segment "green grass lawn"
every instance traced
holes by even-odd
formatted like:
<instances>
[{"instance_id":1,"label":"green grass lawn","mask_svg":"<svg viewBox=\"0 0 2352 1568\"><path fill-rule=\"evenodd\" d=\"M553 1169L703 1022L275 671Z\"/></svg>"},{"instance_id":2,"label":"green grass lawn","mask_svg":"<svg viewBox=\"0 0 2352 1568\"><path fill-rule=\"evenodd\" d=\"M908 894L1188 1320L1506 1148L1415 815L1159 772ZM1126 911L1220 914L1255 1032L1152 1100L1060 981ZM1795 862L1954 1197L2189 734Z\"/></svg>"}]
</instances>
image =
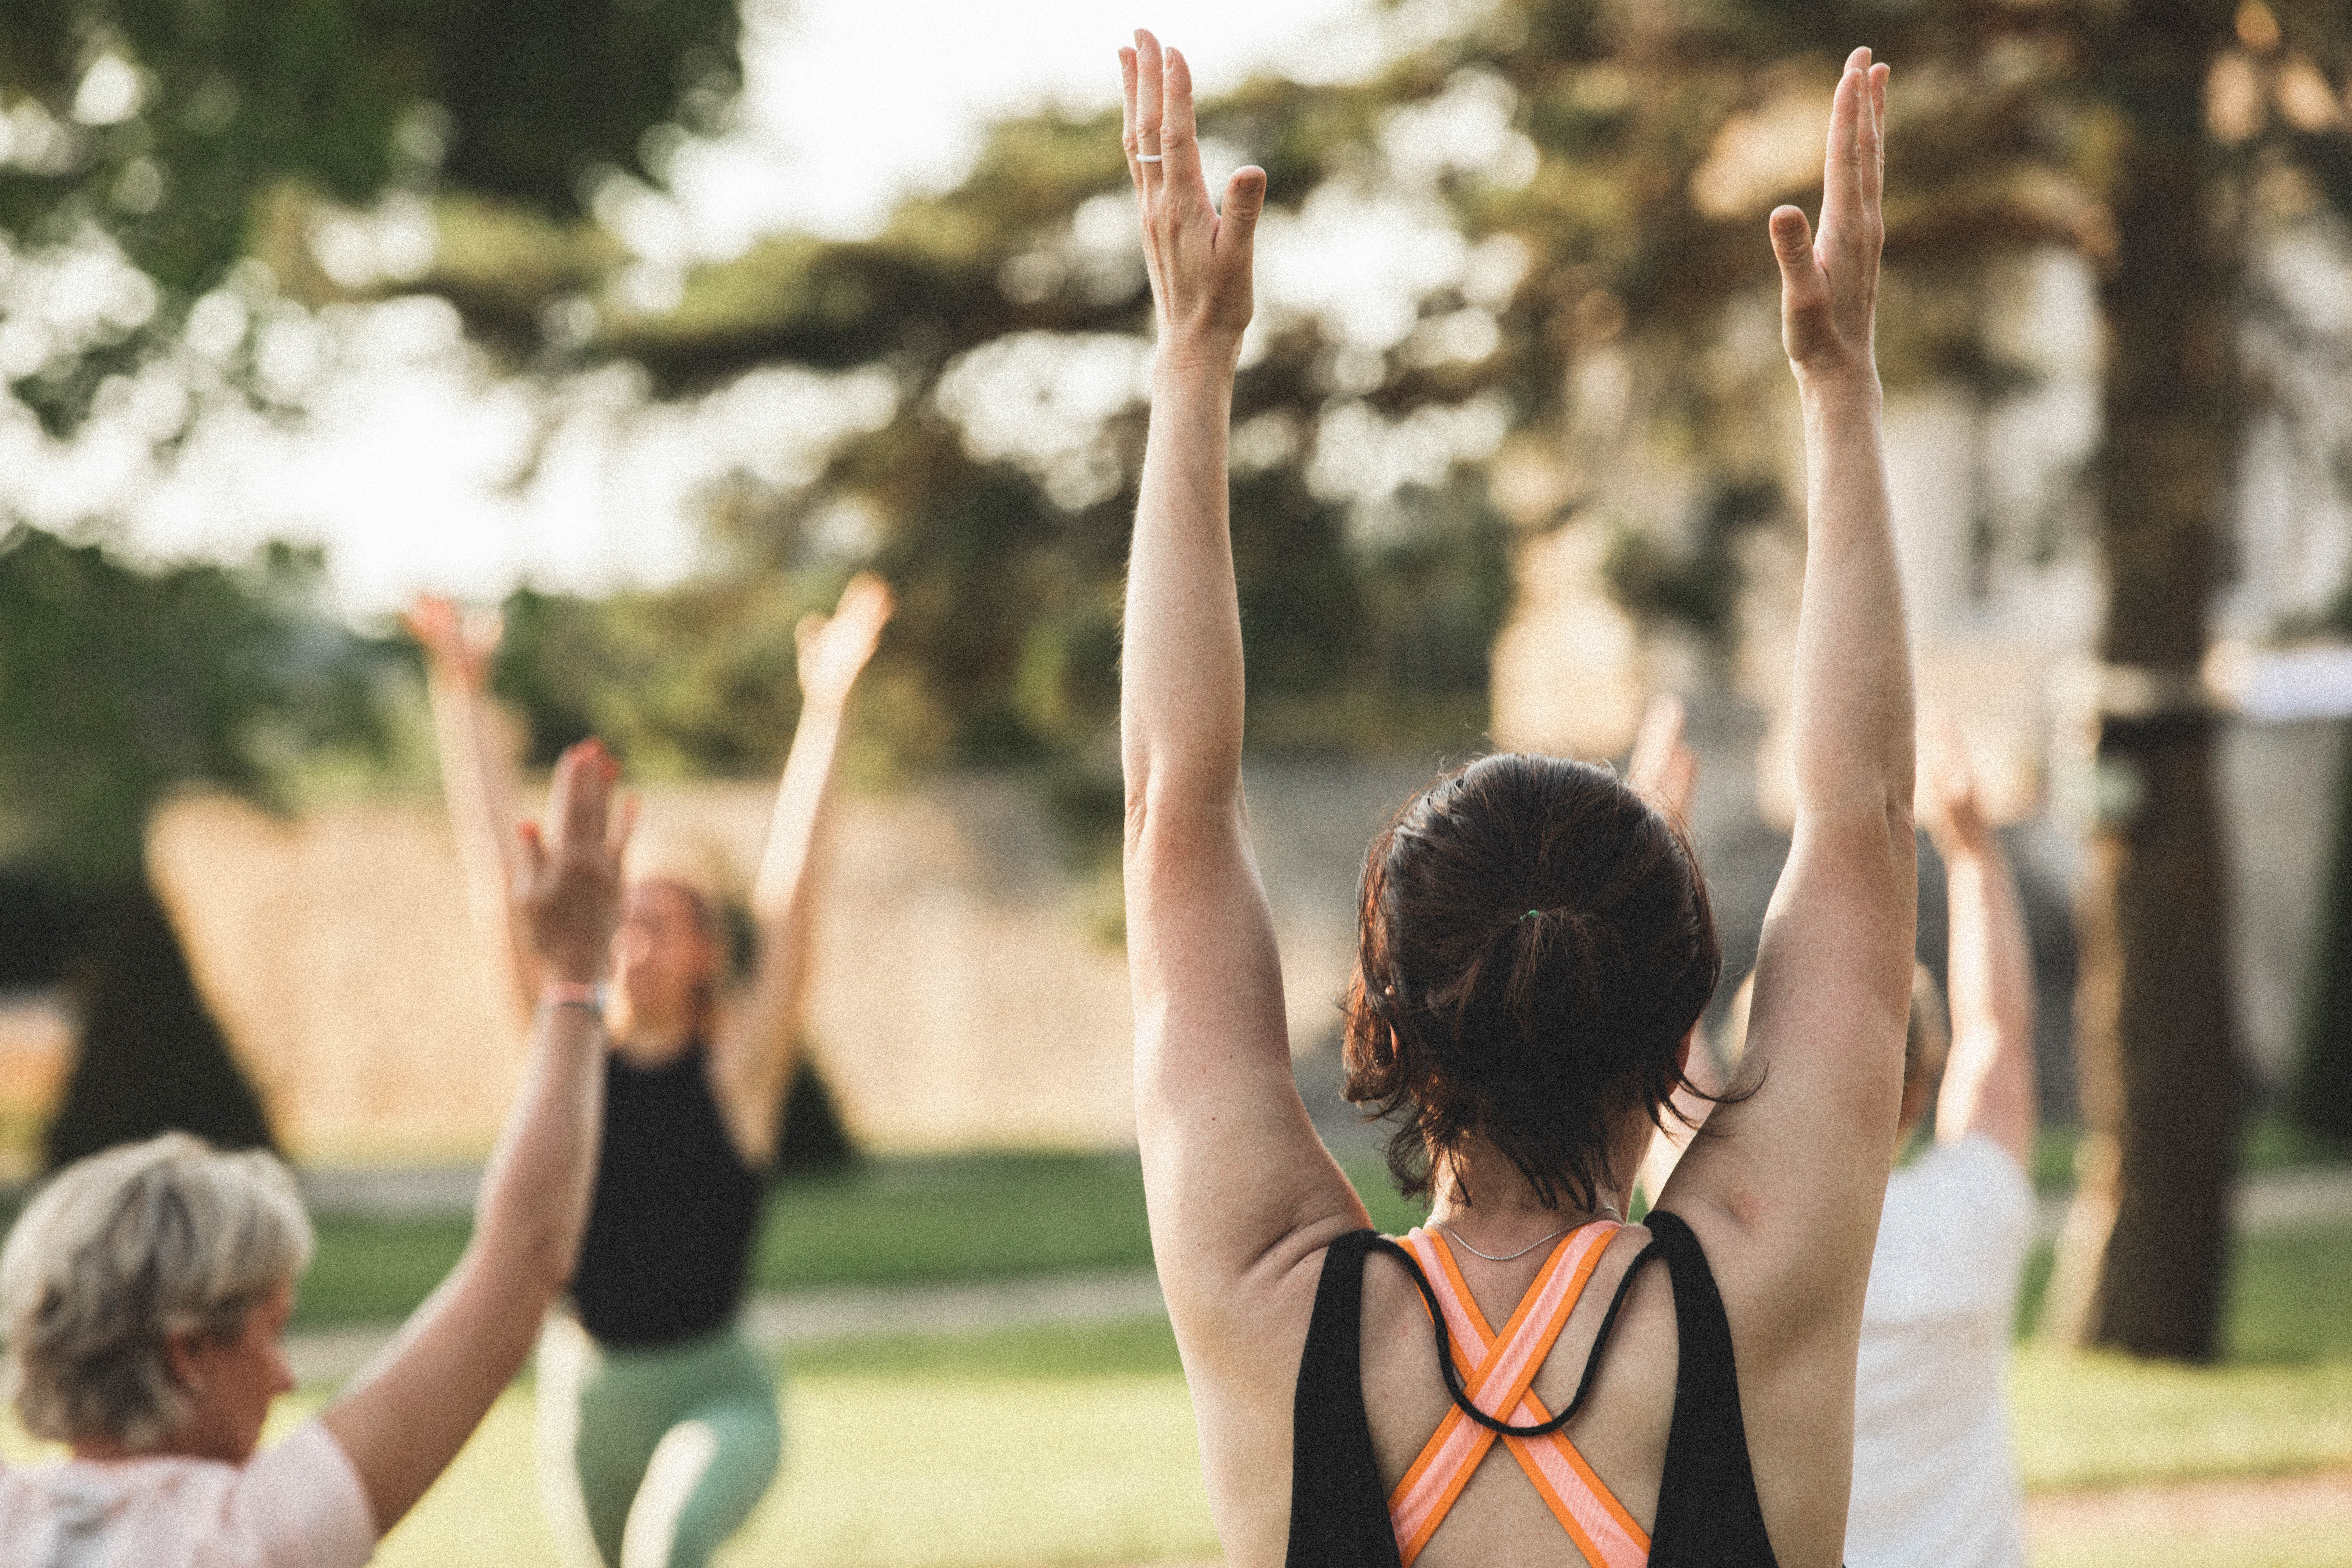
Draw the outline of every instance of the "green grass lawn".
<instances>
[{"instance_id":1,"label":"green grass lawn","mask_svg":"<svg viewBox=\"0 0 2352 1568\"><path fill-rule=\"evenodd\" d=\"M845 1340L796 1352L784 1384L789 1449L784 1477L722 1563L892 1568L1125 1563L1213 1557L1216 1548L1201 1490L1193 1423L1169 1328L1156 1318L1066 1329L1024 1329L951 1336L886 1335ZM2126 1482L2281 1474L2352 1464L2352 1218L2260 1233L2243 1242L2231 1294L2231 1363L2212 1369L2187 1369L2020 1350L2011 1378L2021 1469L2036 1493ZM537 1505L529 1393L520 1389L504 1397L455 1468L378 1555L385 1568L476 1563L557 1568L556 1548ZM2315 1568L2347 1561L2343 1541L2283 1523L2245 1534L2076 1532L2036 1551L2035 1568L2101 1568L2109 1563L2244 1563L2267 1568ZM278 1430L316 1405L315 1390L279 1411ZM0 1452L28 1458L22 1436L0 1429Z\"/></svg>"},{"instance_id":2,"label":"green grass lawn","mask_svg":"<svg viewBox=\"0 0 2352 1568\"><path fill-rule=\"evenodd\" d=\"M783 1184L772 1190L751 1267L754 1289L780 1291L844 1284L915 1285L1150 1266L1151 1258L1139 1164L1132 1152L982 1154L921 1160L872 1161L843 1175ZM317 1217L319 1249L298 1301L298 1327L398 1319L415 1308L454 1264L465 1246L470 1225L461 1215L382 1218L324 1213ZM1383 1229L1402 1230L1419 1221L1423 1207L1398 1198L1377 1165L1350 1172Z\"/></svg>"},{"instance_id":3,"label":"green grass lawn","mask_svg":"<svg viewBox=\"0 0 2352 1568\"><path fill-rule=\"evenodd\" d=\"M1150 1256L1139 1162L1131 1152L1034 1152L874 1160L839 1176L791 1182L772 1189L751 1266L755 1289L786 1290L832 1285L940 1283L1149 1265ZM318 1215L319 1248L297 1308L300 1327L399 1319L415 1308L455 1263L469 1234L468 1217L458 1214L377 1218L345 1213ZM2305 1166L2343 1157L2271 1121L2252 1126L2242 1152L2249 1173ZM1423 1208L1396 1197L1377 1161L1358 1160L1349 1169L1381 1229L1400 1232L1419 1220ZM2075 1137L2063 1127L2045 1134L2036 1153L2036 1182L2045 1191L2063 1191L2070 1180ZM10 1206L0 1202L0 1226L14 1218ZM2029 1278L2029 1292L2038 1293L2042 1277Z\"/></svg>"},{"instance_id":4,"label":"green grass lawn","mask_svg":"<svg viewBox=\"0 0 2352 1568\"><path fill-rule=\"evenodd\" d=\"M784 1385L788 1434L786 1475L723 1563L972 1567L1213 1558L1189 1402L1168 1325L1155 1319L1081 1327L843 1340L794 1352ZM2352 1455L2352 1216L2262 1231L2242 1239L2231 1285L2226 1363L2208 1370L2138 1364L2119 1358L2057 1356L2021 1345L2011 1376L2020 1467L2032 1491L2346 1468ZM762 1289L959 1280L1149 1263L1139 1173L1133 1155L1034 1154L873 1163L848 1175L775 1192L754 1266ZM377 1558L390 1568L480 1563L556 1568L556 1549L537 1504L529 1394L520 1389L501 1401L460 1460ZM398 1317L439 1279L465 1244L462 1218L370 1221L328 1215L300 1315L306 1324ZM2229 1562L2286 1568L2352 1562L2345 1542L2286 1524L2222 1537L2175 1531L2137 1540L2095 1530L2037 1544L2036 1568ZM1403 1229L1419 1217L1370 1167L1352 1172L1383 1229ZM2021 1321L2029 1321L2048 1265L2037 1258ZM31 1450L0 1422L0 1451L20 1459ZM279 1429L316 1404L309 1390L279 1413Z\"/></svg>"}]
</instances>

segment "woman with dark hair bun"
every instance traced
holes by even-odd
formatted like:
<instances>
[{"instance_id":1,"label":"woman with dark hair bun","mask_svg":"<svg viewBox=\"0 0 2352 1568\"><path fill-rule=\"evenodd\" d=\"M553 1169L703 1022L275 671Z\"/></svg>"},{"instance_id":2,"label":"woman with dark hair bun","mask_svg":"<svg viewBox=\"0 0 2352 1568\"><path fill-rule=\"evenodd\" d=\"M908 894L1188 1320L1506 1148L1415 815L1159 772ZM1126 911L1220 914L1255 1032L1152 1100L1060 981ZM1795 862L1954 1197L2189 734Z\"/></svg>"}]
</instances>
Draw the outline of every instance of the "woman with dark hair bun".
<instances>
[{"instance_id":1,"label":"woman with dark hair bun","mask_svg":"<svg viewBox=\"0 0 2352 1568\"><path fill-rule=\"evenodd\" d=\"M1381 1237L1310 1124L1292 1079L1279 963L1241 803L1242 649L1227 515L1226 443L1265 174L1244 167L1214 205L1202 175L1186 61L1142 32L1123 58L1128 165L1139 193L1160 337L1129 591L1122 693L1129 947L1137 1016L1137 1110L1155 1252L1195 1403L1211 1504L1230 1561L1245 1568L1454 1568L1459 1564L1834 1564L1845 1532L1860 1311L1899 1100L1915 915L1910 679L1879 445L1880 395L1873 353L1886 69L1855 50L1833 98L1820 236L1790 206L1769 224L1782 278L1784 339L1806 411L1810 541L1795 664L1796 835L1760 942L1747 1085L1717 1109L1642 1227L1624 1224L1626 1197L1652 1131L1666 1115L1721 966L1703 877L1681 827L1609 770L1537 755L1490 756L1432 784L1372 846L1364 878L1359 962L1346 1005L1349 1095L1401 1122L1391 1160L1403 1189L1431 1196L1429 1223L1401 1240Z\"/></svg>"}]
</instances>

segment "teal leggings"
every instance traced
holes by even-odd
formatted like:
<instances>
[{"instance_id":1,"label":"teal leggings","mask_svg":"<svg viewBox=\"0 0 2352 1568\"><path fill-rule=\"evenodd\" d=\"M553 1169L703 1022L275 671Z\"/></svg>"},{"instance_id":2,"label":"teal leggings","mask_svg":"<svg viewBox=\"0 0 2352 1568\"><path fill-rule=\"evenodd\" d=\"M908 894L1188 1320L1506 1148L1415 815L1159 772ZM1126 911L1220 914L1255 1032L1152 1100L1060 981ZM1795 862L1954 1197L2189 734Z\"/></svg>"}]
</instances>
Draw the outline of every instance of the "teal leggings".
<instances>
[{"instance_id":1,"label":"teal leggings","mask_svg":"<svg viewBox=\"0 0 2352 1568\"><path fill-rule=\"evenodd\" d=\"M545 1473L567 1447L578 1511L605 1568L701 1568L755 1508L777 1472L782 1444L774 1383L769 1367L735 1329L648 1351L601 1346L569 1324L551 1328L541 1349L541 1438Z\"/></svg>"}]
</instances>

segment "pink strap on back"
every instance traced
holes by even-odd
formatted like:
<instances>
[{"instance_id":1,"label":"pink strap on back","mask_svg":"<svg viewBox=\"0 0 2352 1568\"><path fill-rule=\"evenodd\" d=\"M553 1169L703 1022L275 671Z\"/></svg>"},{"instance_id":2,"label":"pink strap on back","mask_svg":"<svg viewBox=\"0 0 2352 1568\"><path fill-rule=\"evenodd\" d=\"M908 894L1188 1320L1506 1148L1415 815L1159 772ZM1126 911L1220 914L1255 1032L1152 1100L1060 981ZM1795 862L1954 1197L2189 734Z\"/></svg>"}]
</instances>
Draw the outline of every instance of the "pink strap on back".
<instances>
[{"instance_id":1,"label":"pink strap on back","mask_svg":"<svg viewBox=\"0 0 2352 1568\"><path fill-rule=\"evenodd\" d=\"M1597 1220L1563 1237L1499 1336L1490 1329L1441 1237L1417 1227L1404 1238L1436 1293L1467 1398L1481 1411L1517 1426L1541 1424L1550 1415L1529 1389L1618 1225ZM1597 1568L1643 1568L1650 1541L1561 1432L1539 1438L1504 1437L1507 1448L1588 1562ZM1389 1500L1402 1561L1409 1568L1447 1514L1498 1435L1451 1408Z\"/></svg>"}]
</instances>

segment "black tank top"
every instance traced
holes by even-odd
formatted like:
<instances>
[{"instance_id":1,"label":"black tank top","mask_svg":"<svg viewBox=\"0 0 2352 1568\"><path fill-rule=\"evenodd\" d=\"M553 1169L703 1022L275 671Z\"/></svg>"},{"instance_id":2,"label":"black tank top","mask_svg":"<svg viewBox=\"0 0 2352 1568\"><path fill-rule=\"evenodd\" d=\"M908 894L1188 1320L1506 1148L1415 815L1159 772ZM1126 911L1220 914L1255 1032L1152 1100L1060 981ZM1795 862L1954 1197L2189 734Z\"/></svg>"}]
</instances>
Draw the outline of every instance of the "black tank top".
<instances>
[{"instance_id":1,"label":"black tank top","mask_svg":"<svg viewBox=\"0 0 2352 1568\"><path fill-rule=\"evenodd\" d=\"M1626 1286L1653 1255L1664 1258L1672 1281L1680 1342L1676 1388L1648 1564L1658 1568L1778 1568L1757 1500L1738 1397L1729 1329L1719 1293L1695 1233L1673 1214L1653 1211L1646 1218L1654 1238L1627 1271L1592 1347L1578 1395L1557 1420L1577 1407L1603 1352ZM1294 1413L1294 1471L1286 1568L1400 1568L1401 1559L1376 1462L1360 1381L1361 1290L1364 1259L1372 1249L1393 1250L1419 1273L1409 1254L1369 1229L1339 1237L1327 1253L1300 1369Z\"/></svg>"},{"instance_id":2,"label":"black tank top","mask_svg":"<svg viewBox=\"0 0 2352 1568\"><path fill-rule=\"evenodd\" d=\"M593 1197L571 1293L583 1325L599 1342L642 1348L680 1341L715 1331L731 1321L742 1299L749 1247L760 1210L762 1183L736 1152L708 1081L708 1050L698 1041L673 1062L643 1069L608 1050L603 1131Z\"/></svg>"}]
</instances>

